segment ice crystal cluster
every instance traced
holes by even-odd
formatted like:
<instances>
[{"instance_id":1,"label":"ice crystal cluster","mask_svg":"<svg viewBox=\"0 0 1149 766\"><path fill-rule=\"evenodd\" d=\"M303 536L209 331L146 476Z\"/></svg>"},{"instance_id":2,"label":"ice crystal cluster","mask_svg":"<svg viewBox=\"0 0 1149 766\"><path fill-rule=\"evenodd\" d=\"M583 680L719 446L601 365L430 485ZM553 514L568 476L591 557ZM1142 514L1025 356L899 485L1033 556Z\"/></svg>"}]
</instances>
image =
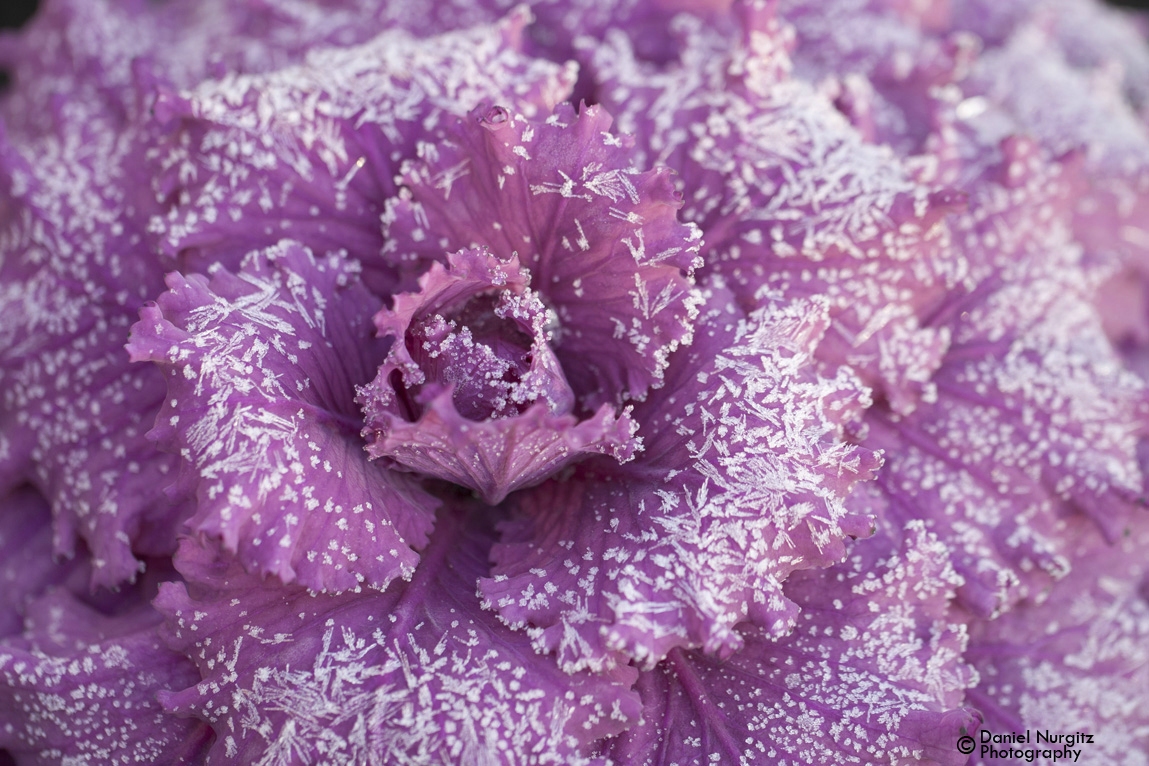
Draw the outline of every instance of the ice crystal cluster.
<instances>
[{"instance_id":1,"label":"ice crystal cluster","mask_svg":"<svg viewBox=\"0 0 1149 766\"><path fill-rule=\"evenodd\" d=\"M0 110L0 764L211 764L382 766L386 764L965 764L958 737L1032 729L1093 734L1080 763L1149 765L1149 514L1144 498L1149 411L1149 23L1086 0L450 0L46 0L28 26L0 35L0 63L11 75Z\"/></svg>"}]
</instances>

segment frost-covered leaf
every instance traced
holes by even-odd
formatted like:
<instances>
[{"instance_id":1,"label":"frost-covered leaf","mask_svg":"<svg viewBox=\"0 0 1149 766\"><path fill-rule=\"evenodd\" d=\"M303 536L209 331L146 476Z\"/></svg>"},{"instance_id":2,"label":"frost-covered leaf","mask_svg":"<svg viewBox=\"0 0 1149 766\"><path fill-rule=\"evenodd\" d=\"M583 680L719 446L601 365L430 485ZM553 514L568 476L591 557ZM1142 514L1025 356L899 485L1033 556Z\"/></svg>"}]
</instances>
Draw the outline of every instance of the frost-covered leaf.
<instances>
[{"instance_id":1,"label":"frost-covered leaf","mask_svg":"<svg viewBox=\"0 0 1149 766\"><path fill-rule=\"evenodd\" d=\"M205 724L165 712L157 700L157 692L193 684L197 677L195 665L163 644L159 631L161 616L144 603L113 616L99 613L58 589L31 603L24 635L0 641L0 747L14 755L18 764L32 766L127 764L200 764L212 734Z\"/></svg>"},{"instance_id":2,"label":"frost-covered leaf","mask_svg":"<svg viewBox=\"0 0 1149 766\"><path fill-rule=\"evenodd\" d=\"M1016 134L1034 138L1048 156L1080 155L1083 172L1072 202L1073 233L1093 261L1107 263L1116 273L1098 298L1111 337L1129 347L1149 343L1149 294L1144 287L1149 276L1149 233L1143 225L1147 212L1144 200L1149 192L1149 133L1141 114L1149 89L1149 52L1142 32L1102 4L1083 0L1034 0L908 5L897 0L834 0L833 4L787 0L782 10L796 26L800 42L798 61L804 77L835 78L842 92L836 102L856 123L871 126L876 137L907 153L923 152L909 161L933 179L955 131L969 133L967 151L991 147Z\"/></svg>"},{"instance_id":3,"label":"frost-covered leaf","mask_svg":"<svg viewBox=\"0 0 1149 766\"><path fill-rule=\"evenodd\" d=\"M90 574L86 557L75 557L69 560L55 561L53 557L51 522L52 518L46 500L32 488L24 486L0 498L0 638L20 632L23 625L27 600L40 594L50 585L65 583L79 593L85 590Z\"/></svg>"},{"instance_id":4,"label":"frost-covered leaf","mask_svg":"<svg viewBox=\"0 0 1149 766\"><path fill-rule=\"evenodd\" d=\"M137 70L132 63L152 52L156 34L139 34L140 27L149 27L149 32L159 31L150 25L156 15L146 13L146 0L131 0L114 4L95 4L78 0L47 0L38 4L37 11L18 34L6 29L0 48L0 62L13 79L0 104L4 126L17 140L33 142L42 137L76 128L94 119L103 127L123 128L134 115L151 82L145 84L147 64L141 60Z\"/></svg>"},{"instance_id":5,"label":"frost-covered leaf","mask_svg":"<svg viewBox=\"0 0 1149 766\"><path fill-rule=\"evenodd\" d=\"M0 109L9 128L29 136L52 128L54 121L76 118L81 111L94 110L122 120L128 107L159 84L188 89L208 78L265 72L299 63L310 48L363 43L394 24L435 31L496 19L490 10L466 15L457 3L452 24L427 23L435 14L421 13L423 25L412 24L416 15L406 3L369 0L276 0L268 3L234 2L230 0L122 0L112 3L77 0L41 0L36 14L17 34L7 33L0 49L0 61L14 78Z\"/></svg>"},{"instance_id":6,"label":"frost-covered leaf","mask_svg":"<svg viewBox=\"0 0 1149 766\"><path fill-rule=\"evenodd\" d=\"M180 484L196 494L198 504L191 528L220 538L250 569L318 590L343 590L363 584L382 588L394 577L410 575L429 534L437 502L404 476L370 464L359 435L362 421L354 401L355 386L366 382L384 357L384 344L372 338L371 317L380 304L358 281L354 263L332 256L318 259L298 243L288 241L249 255L236 275L220 267L211 270L211 277L168 275L169 290L142 311L129 345L133 360L156 362L168 379L168 394L151 436L183 459Z\"/></svg>"},{"instance_id":7,"label":"frost-covered leaf","mask_svg":"<svg viewBox=\"0 0 1149 766\"><path fill-rule=\"evenodd\" d=\"M1073 151L1081 155L1085 182L1074 200L1073 235L1085 247L1087 255L1096 260L1111 260L1120 271L1118 280L1140 286L1132 316L1110 318L1110 333L1118 340L1144 342L1149 335L1149 320L1146 316L1149 270L1149 201L1149 128L1123 97L1119 79L1102 70L1091 72L1073 69L1049 32L1034 25L1023 24L1000 47L984 52L972 74L968 88L1001 107L1007 129L1033 136L1047 153L1058 155ZM978 126L991 135L995 126Z\"/></svg>"},{"instance_id":8,"label":"frost-covered leaf","mask_svg":"<svg viewBox=\"0 0 1149 766\"><path fill-rule=\"evenodd\" d=\"M951 4L945 23L952 28L970 32L978 36L988 49L1005 45L1010 37L1025 25L1036 25L1048 33L1063 57L1073 68L1117 82L1134 108L1142 109L1149 98L1149 51L1146 47L1144 19L1135 19L1130 9L1091 0L1011 0L1007 3L988 0L969 0L959 4Z\"/></svg>"},{"instance_id":9,"label":"frost-covered leaf","mask_svg":"<svg viewBox=\"0 0 1149 766\"><path fill-rule=\"evenodd\" d=\"M933 379L939 399L908 418L890 417L878 407L870 415L875 428L865 444L886 449L890 457L880 484L892 499L891 512L899 518L929 518L940 536L955 541L956 567L968 580L960 591L965 604L984 616L1040 591L1069 568L1062 518L1082 511L1112 537L1119 535L1140 495L1141 476L1136 463L1136 439L1145 429L1144 388L1123 371L1090 304L1107 246L1081 227L1083 210L1100 222L1095 231L1123 237L1120 218L1137 197L1123 194L1124 204L1096 204L1100 168L1115 168L1118 155L1135 162L1137 135L1126 115L1091 133L1092 144L1077 143L1082 127L1067 128L1086 101L1104 94L1085 95L1079 75L1059 77L1068 70L1055 51L1044 57L1033 29L1001 51L992 52L977 66L983 80L992 81L1004 71L986 63L1006 57L1013 73L996 91L979 91L967 82L946 108L940 98L930 156L914 160L921 171L968 193L968 210L951 216L948 224L964 265L962 283L928 312L928 325L951 334L954 343ZM1037 120L1060 121L1065 131L1045 126L1035 140L1010 134L1022 126L1008 111L1016 107ZM1065 104L1043 100L1063 85L1072 95ZM1106 320L1120 314L1123 304L1102 306ZM1022 94L1022 81L1032 76L1034 92ZM1145 325L1134 311L1120 321ZM1088 120L1107 120L1095 108Z\"/></svg>"},{"instance_id":10,"label":"frost-covered leaf","mask_svg":"<svg viewBox=\"0 0 1149 766\"><path fill-rule=\"evenodd\" d=\"M1094 191L1118 202L1117 214L1123 218L1134 214L1137 194L1118 201L1120 189L1143 193L1147 183L1144 178L1149 161L1149 131L1121 96L1118 83L1073 68L1048 34L1035 26L1020 26L1001 47L985 51L978 60L967 87L982 94L993 103L1000 104L1015 121L1014 129L1031 135L1055 155L1082 149L1094 184Z\"/></svg>"},{"instance_id":11,"label":"frost-covered leaf","mask_svg":"<svg viewBox=\"0 0 1149 766\"><path fill-rule=\"evenodd\" d=\"M164 697L165 706L209 721L219 736L208 763L257 763L267 766L322 762L327 764L422 763L583 764L588 743L619 731L637 718L638 696L629 690L636 674L626 667L602 678L583 673L568 675L532 650L528 639L505 628L474 597L474 580L486 572L490 539L455 513L444 513L417 572L409 583L395 583L384 593L313 595L300 588L266 583L247 574L234 562L185 542L177 561L193 584L166 586L157 603L168 616L174 642L198 663L204 680L189 689Z\"/></svg>"},{"instance_id":12,"label":"frost-covered leaf","mask_svg":"<svg viewBox=\"0 0 1149 766\"><path fill-rule=\"evenodd\" d=\"M981 683L968 694L968 702L983 711L986 729L997 733L1040 729L1055 733L1081 732L1092 735L1092 741L1072 745L1081 751L1079 762L1142 766L1149 761L1149 573L1144 553L1149 531L1143 516L1115 547L1100 542L1096 533L1079 523L1067 525L1062 534L1077 540L1071 555L1074 575L1054 584L1051 589L999 619L973 626L966 658L981 674Z\"/></svg>"},{"instance_id":13,"label":"frost-covered leaf","mask_svg":"<svg viewBox=\"0 0 1149 766\"><path fill-rule=\"evenodd\" d=\"M422 159L404 168L405 193L388 208L389 257L402 262L443 261L448 251L483 246L505 259L515 255L531 275L532 286L558 315L554 349L569 382L585 410L645 395L649 388L659 386L668 357L680 343L689 343L697 299L692 287L699 245L697 228L679 224L675 214L681 203L666 168L643 172L632 166L630 139L610 133L612 118L598 107L584 107L580 113L564 104L543 122L498 106L479 109L450 129L448 142L422 145Z\"/></svg>"},{"instance_id":14,"label":"frost-covered leaf","mask_svg":"<svg viewBox=\"0 0 1149 766\"><path fill-rule=\"evenodd\" d=\"M753 628L739 628L746 645L725 661L675 648L659 666L642 674L637 685L644 702L643 722L606 745L615 762L645 766L712 763L796 765L814 763L858 764L923 763L959 766L968 760L953 745L962 734L974 734L981 717L973 710L959 707L965 691L978 677L961 658L967 642L966 625L950 602L959 579L946 561L945 545L927 531L921 522L912 522L898 547L883 535L855 543L846 562L827 569L796 573L786 582L786 592L803 611L792 634L774 639Z\"/></svg>"},{"instance_id":15,"label":"frost-covered leaf","mask_svg":"<svg viewBox=\"0 0 1149 766\"><path fill-rule=\"evenodd\" d=\"M719 24L733 4L732 0L530 0L529 5L539 21L531 31L533 46L542 55L555 60L580 57L575 42L577 37L599 39L609 30L621 30L632 39L644 59L655 61L669 61L678 54L679 42L674 32L675 17L680 13L688 13ZM482 0L484 4L509 5L517 0Z\"/></svg>"},{"instance_id":16,"label":"frost-covered leaf","mask_svg":"<svg viewBox=\"0 0 1149 766\"><path fill-rule=\"evenodd\" d=\"M158 117L176 128L168 140L153 150L156 198L172 202L169 212L152 220L167 255L179 259L180 268L202 269L218 260L233 268L246 252L291 236L320 253L345 252L363 261L376 290L392 290L395 274L376 258L384 243L378 223L384 200L395 192L394 179L404 159L414 157L417 141L432 139L445 125L487 99L501 99L528 113L548 109L567 95L574 71L519 54L520 38L529 15L523 9L499 24L422 40L395 29L358 46L313 50L302 64L259 75L223 77L170 97L157 106Z\"/></svg>"},{"instance_id":17,"label":"frost-covered leaf","mask_svg":"<svg viewBox=\"0 0 1149 766\"><path fill-rule=\"evenodd\" d=\"M835 104L869 141L889 145L903 157L929 152L928 139L937 127L936 114L938 103L953 97L953 84L965 77L980 47L977 36L949 28L950 4L941 2L906 3L899 0L781 0L778 13L793 26L797 41L794 57L795 74L833 98ZM965 109L976 107L972 101Z\"/></svg>"},{"instance_id":18,"label":"frost-covered leaf","mask_svg":"<svg viewBox=\"0 0 1149 766\"><path fill-rule=\"evenodd\" d=\"M0 429L4 443L0 460L0 486L7 488L27 480L41 490L53 507L56 553L71 554L79 536L91 551L93 585L112 585L134 577L139 567L133 553L165 555L174 549L175 530L186 509L179 499L162 494L175 461L155 452L144 436L163 396L163 378L154 370L131 366L122 347L138 306L162 287L162 271L150 255L145 231L148 209L134 157L148 138L145 130L123 129L117 121L81 102L49 132L19 140L0 133L0 402Z\"/></svg>"},{"instance_id":19,"label":"frost-covered leaf","mask_svg":"<svg viewBox=\"0 0 1149 766\"><path fill-rule=\"evenodd\" d=\"M364 408L368 453L388 464L452 481L475 490L490 504L498 503L512 490L538 483L574 461L591 454L609 454L622 461L632 458L639 441L632 436L636 426L626 413L616 416L613 405L604 403L592 417L580 421L573 413L576 398L550 345L557 319L530 287L530 276L514 256L505 262L487 250L464 250L448 256L448 267L436 262L419 280L419 292L394 295L392 308L383 308L374 319L380 335L393 343L373 382L361 388L357 400Z\"/></svg>"},{"instance_id":20,"label":"frost-covered leaf","mask_svg":"<svg viewBox=\"0 0 1149 766\"><path fill-rule=\"evenodd\" d=\"M791 628L797 608L782 593L781 582L794 570L828 565L842 558L844 537L870 533L870 519L846 507L844 500L857 480L870 478L879 461L872 453L841 443L841 429L869 403L866 390L844 369L831 379L819 374L810 356L828 322L826 305L812 301L761 310L747 319L733 306L729 293L718 290L698 322L694 346L679 352L669 368L667 386L634 410L645 431L645 451L622 467L602 459L579 464L572 475L520 493L511 500L520 517L504 526L502 542L495 547L493 577L482 581L481 592L509 625L527 629L539 650L554 651L562 668L603 668L633 659L650 668L677 646L728 656L744 643L734 626L750 618L776 635Z\"/></svg>"},{"instance_id":21,"label":"frost-covered leaf","mask_svg":"<svg viewBox=\"0 0 1149 766\"><path fill-rule=\"evenodd\" d=\"M964 604L985 617L1032 596L1068 570L1067 552L1074 541L1063 534L1064 518L1082 512L1112 539L1119 536L1139 502L1142 478L1137 462L1137 439L1146 428L1145 387L1125 369L1106 339L1089 300L1090 279L1060 211L1070 210L1074 188L1069 170L1049 162L1032 142L1012 139L1000 146L1001 161L981 168L969 187L969 211L953 218L950 226L969 263L969 285L953 292L931 317L931 324L948 329L954 341L934 379L939 398L904 418L877 406L867 414L872 428L864 444L885 450L889 458L878 483L890 501L889 512L898 519L922 518L955 549L955 567L967 581L960 591Z\"/></svg>"},{"instance_id":22,"label":"frost-covered leaf","mask_svg":"<svg viewBox=\"0 0 1149 766\"><path fill-rule=\"evenodd\" d=\"M991 147L1016 134L1034 138L1047 156L1079 155L1082 173L1072 201L1073 236L1085 247L1087 257L1116 271L1098 299L1110 337L1131 348L1149 342L1146 282L1149 272L1149 235L1143 225L1149 181L1149 135L1142 114L1149 87L1149 54L1142 32L1102 4L1083 0L1024 0L1001 3L973 1L934 8L936 12L923 14L896 0L836 0L832 11L819 3L791 0L784 4L797 27L808 76L844 75L843 89L851 91L851 77L871 84L871 92L849 95L838 103L851 115L871 111L870 121L892 123L877 133L902 150L924 151L910 162L926 170L940 161L955 132L968 133L966 151Z\"/></svg>"},{"instance_id":23,"label":"frost-covered leaf","mask_svg":"<svg viewBox=\"0 0 1149 766\"><path fill-rule=\"evenodd\" d=\"M829 298L832 322L817 355L835 364L848 363L901 410L911 410L918 396L930 396L929 378L948 342L945 335L920 326L921 309L960 276L960 263L951 258L943 217L961 205L959 196L921 186L888 147L869 146L826 97L790 75L790 33L766 10L746 10L740 28L729 33L697 24L686 24L680 61L661 67L636 60L625 36L616 33L593 51L593 66L602 83L601 101L618 116L621 129L637 134L645 162L665 163L679 172L686 200L682 216L703 228L705 274L723 274L744 307L759 305L765 296L781 292L788 300L817 295Z\"/></svg>"},{"instance_id":24,"label":"frost-covered leaf","mask_svg":"<svg viewBox=\"0 0 1149 766\"><path fill-rule=\"evenodd\" d=\"M83 330L70 338L59 336L0 373L6 412L2 421L13 448L22 453L20 476L34 483L50 500L55 515L54 550L57 555L71 556L79 537L93 553L92 584L109 586L134 577L139 567L135 554L163 554L172 551L178 522L187 515L187 504L162 492L174 477L174 462L170 456L158 454L145 436L163 397L163 380L152 371L131 369L123 348L132 319L120 311L102 316L100 309L88 306L81 319Z\"/></svg>"}]
</instances>

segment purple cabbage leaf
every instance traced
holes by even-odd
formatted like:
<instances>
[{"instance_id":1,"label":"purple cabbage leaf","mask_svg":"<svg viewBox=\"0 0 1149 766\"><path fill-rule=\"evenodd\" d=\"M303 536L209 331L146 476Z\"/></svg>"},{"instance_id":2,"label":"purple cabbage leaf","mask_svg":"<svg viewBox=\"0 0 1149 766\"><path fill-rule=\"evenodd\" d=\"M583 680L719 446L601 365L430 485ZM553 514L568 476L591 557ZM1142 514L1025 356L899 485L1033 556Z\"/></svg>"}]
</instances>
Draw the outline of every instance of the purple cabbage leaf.
<instances>
[{"instance_id":1,"label":"purple cabbage leaf","mask_svg":"<svg viewBox=\"0 0 1149 766\"><path fill-rule=\"evenodd\" d=\"M364 383L384 356L383 344L371 337L371 319L379 303L358 281L354 262L331 256L319 259L300 244L286 240L271 248L250 254L237 274L216 267L210 276L169 274L169 290L142 311L128 344L134 360L155 362L165 373L169 392L150 437L181 458L180 485L197 496L197 512L189 521L192 530L218 538L256 572L323 591L386 586L394 577L410 577L419 556L413 551L426 545L438 501L405 476L371 464L358 436L362 423L354 399L355 386Z\"/></svg>"},{"instance_id":2,"label":"purple cabbage leaf","mask_svg":"<svg viewBox=\"0 0 1149 766\"><path fill-rule=\"evenodd\" d=\"M632 669L622 667L606 675L565 674L548 658L532 651L529 639L506 628L474 598L473 583L485 570L490 539L476 516L451 510L441 513L435 536L410 582L393 584L387 591L315 595L298 586L268 585L218 549L185 542L175 560L191 583L165 585L155 605L165 616L173 645L197 662L203 681L161 696L166 709L207 720L219 734L208 764L324 762L338 765L387 762L587 764L590 744L637 721L639 710Z\"/></svg>"},{"instance_id":3,"label":"purple cabbage leaf","mask_svg":"<svg viewBox=\"0 0 1149 766\"><path fill-rule=\"evenodd\" d=\"M678 352L668 372L667 385L635 408L635 417L648 428L644 453L625 466L601 459L580 464L573 473L519 494L511 503L517 515L504 525L502 539L493 551L494 575L481 583L482 594L509 624L529 630L538 648L553 651L564 668L609 668L632 659L649 669L676 647L695 648L728 657L744 644L736 626L749 618L774 635L786 634L794 624L796 606L782 593L782 581L795 569L826 566L842 559L846 537L870 534L872 519L844 502L855 483L872 477L880 457L842 442L842 431L868 403L867 393L854 376L841 369L834 378L821 376L810 356L828 322L825 303L803 302L742 316L725 291L715 290L699 319L693 346Z\"/></svg>"},{"instance_id":4,"label":"purple cabbage leaf","mask_svg":"<svg viewBox=\"0 0 1149 766\"><path fill-rule=\"evenodd\" d=\"M157 701L157 692L195 682L197 676L194 664L164 643L159 632L161 617L138 592L122 599L110 615L90 607L64 590L52 590L29 604L23 635L0 640L0 714L6 723L0 735L0 745L22 764L99 763L200 763L213 734L204 723L168 714Z\"/></svg>"},{"instance_id":5,"label":"purple cabbage leaf","mask_svg":"<svg viewBox=\"0 0 1149 766\"><path fill-rule=\"evenodd\" d=\"M380 310L375 319L380 336L392 339L391 348L374 381L360 389L358 399L364 410L369 455L406 469L452 481L477 491L488 503L497 504L511 491L538 483L586 454L606 453L622 461L631 459L639 444L633 436L636 425L625 412L616 418L613 405L604 402L592 416L580 422L574 414L575 395L550 344L558 320L530 287L530 273L520 267L515 256L505 263L488 250L465 250L448 256L448 267L435 262L420 280L420 292L395 295L393 308Z\"/></svg>"},{"instance_id":6,"label":"purple cabbage leaf","mask_svg":"<svg viewBox=\"0 0 1149 766\"><path fill-rule=\"evenodd\" d=\"M638 688L644 702L643 723L614 739L609 752L619 763L654 764L709 762L737 764L824 762L847 763L931 763L961 766L967 759L952 747L959 736L975 731L981 720L975 710L959 707L964 690L978 677L962 656L968 636L962 614L949 604L960 578L946 562L945 546L918 522L911 522L898 549L886 538L859 541L842 564L793 574L784 589L803 611L793 632L779 640L751 627L739 628L746 646L725 662L699 651L672 650L663 662L639 676Z\"/></svg>"}]
</instances>

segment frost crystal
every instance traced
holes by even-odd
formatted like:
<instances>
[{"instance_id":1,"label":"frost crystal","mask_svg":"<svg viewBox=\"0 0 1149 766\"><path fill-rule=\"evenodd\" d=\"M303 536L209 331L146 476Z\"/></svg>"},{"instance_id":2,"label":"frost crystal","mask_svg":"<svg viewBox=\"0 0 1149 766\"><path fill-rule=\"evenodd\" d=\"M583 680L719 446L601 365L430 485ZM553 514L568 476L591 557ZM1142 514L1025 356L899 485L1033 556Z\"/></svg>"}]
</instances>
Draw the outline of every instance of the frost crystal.
<instances>
[{"instance_id":1,"label":"frost crystal","mask_svg":"<svg viewBox=\"0 0 1149 766\"><path fill-rule=\"evenodd\" d=\"M846 562L829 569L796 574L786 583L787 594L802 606L802 614L792 634L775 640L752 628L740 628L746 647L724 663L697 651L673 650L659 666L640 675L638 688L644 702L643 723L619 737L609 753L619 762L636 765L704 762L738 764L872 763L925 762L961 766L967 759L952 747L960 735L974 730L980 719L972 709L953 708L976 675L961 657L967 638L964 622L947 605L959 578L945 562L944 545L915 521L906 531L900 551L885 540L868 540L854 548Z\"/></svg>"},{"instance_id":2,"label":"frost crystal","mask_svg":"<svg viewBox=\"0 0 1149 766\"><path fill-rule=\"evenodd\" d=\"M763 310L746 319L731 305L729 293L717 289L700 318L694 345L671 364L666 387L635 409L635 417L648 428L644 453L624 466L588 460L569 478L552 481L519 495L513 505L521 516L504 527L503 541L494 549L494 577L482 581L481 592L509 624L528 629L540 650L555 651L563 668L604 668L633 659L650 668L675 647L697 647L729 657L744 642L734 626L750 618L777 636L792 628L796 608L782 593L781 582L794 570L827 565L841 558L845 536L869 534L870 520L843 504L854 482L871 477L880 461L873 454L841 443L841 430L868 402L865 389L845 371L833 379L818 375L810 354L827 325L825 304L809 302Z\"/></svg>"},{"instance_id":3,"label":"frost crystal","mask_svg":"<svg viewBox=\"0 0 1149 766\"><path fill-rule=\"evenodd\" d=\"M417 763L585 764L586 745L635 721L638 709L633 670L623 668L607 676L562 673L549 658L534 654L525 636L515 635L482 609L473 595L473 580L485 570L490 538L452 512L441 516L436 537L411 581L392 585L386 592L313 596L301 588L261 585L232 561L186 543L176 561L190 578L201 583L191 595L181 586L165 586L156 604L168 616L175 644L195 659L205 677L199 684L163 698L168 708L202 717L220 732L209 763L241 762L274 766L320 761L333 764Z\"/></svg>"},{"instance_id":4,"label":"frost crystal","mask_svg":"<svg viewBox=\"0 0 1149 766\"><path fill-rule=\"evenodd\" d=\"M1026 730L1094 735L1081 761L1149 766L1146 470L1149 466L1149 21L1087 0L534 0L257 0L42 0L34 20L0 42L0 266L0 764L432 765L965 764L958 737Z\"/></svg>"},{"instance_id":5,"label":"frost crystal","mask_svg":"<svg viewBox=\"0 0 1149 766\"><path fill-rule=\"evenodd\" d=\"M554 317L529 286L530 276L514 256L505 263L486 250L470 250L448 256L448 269L436 262L420 280L420 293L395 295L393 309L384 309L374 318L381 337L393 339L390 353L372 383L360 389L358 399L364 409L369 454L396 466L450 480L478 491L488 503L496 504L515 489L536 484L584 455L604 453L623 461L630 459L639 443L633 437L635 425L626 412L616 417L613 405L604 403L593 416L580 422L572 413L576 399L549 344L554 334Z\"/></svg>"},{"instance_id":6,"label":"frost crystal","mask_svg":"<svg viewBox=\"0 0 1149 766\"><path fill-rule=\"evenodd\" d=\"M370 318L379 304L357 281L353 263L334 257L318 260L298 243L284 241L270 250L250 254L236 275L217 267L211 277L168 275L169 291L143 310L128 345L134 360L156 362L168 378L168 394L151 437L182 457L180 483L198 496L198 512L190 521L192 529L221 538L227 550L238 551L252 569L318 590L345 590L363 583L380 589L395 577L409 577L418 558L412 549L425 545L437 502L405 477L369 463L358 434L362 424L353 399L355 385L365 382L382 358L383 345L371 339Z\"/></svg>"}]
</instances>

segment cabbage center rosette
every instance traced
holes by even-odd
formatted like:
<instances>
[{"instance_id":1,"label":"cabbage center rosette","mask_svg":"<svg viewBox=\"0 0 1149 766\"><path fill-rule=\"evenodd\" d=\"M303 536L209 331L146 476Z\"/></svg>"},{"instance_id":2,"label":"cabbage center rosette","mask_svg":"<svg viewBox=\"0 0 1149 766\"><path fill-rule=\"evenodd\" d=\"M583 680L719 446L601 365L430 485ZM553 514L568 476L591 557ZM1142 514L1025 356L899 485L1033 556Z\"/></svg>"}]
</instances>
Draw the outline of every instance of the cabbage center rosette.
<instances>
[{"instance_id":1,"label":"cabbage center rosette","mask_svg":"<svg viewBox=\"0 0 1149 766\"><path fill-rule=\"evenodd\" d=\"M421 148L419 160L404 166L402 193L387 204L387 260L404 266L431 264L413 292L399 294L375 319L379 334L394 343L374 382L359 389L369 453L392 466L466 485L493 505L515 490L538 484L582 457L602 453L625 463L642 447L629 406L660 385L670 352L690 340L699 299L692 280L699 246L698 229L676 221L681 199L666 168L642 172L633 167L630 140L610 133L611 117L598 108L563 105L544 121L534 121L500 106L482 107L447 130L447 140Z\"/></svg>"},{"instance_id":2,"label":"cabbage center rosette","mask_svg":"<svg viewBox=\"0 0 1149 766\"><path fill-rule=\"evenodd\" d=\"M393 309L383 309L374 317L380 338L393 338L392 348L373 382L359 389L369 454L401 468L441 478L473 489L494 505L515 489L536 484L585 454L608 454L622 462L631 459L640 445L628 409L617 415L613 406L605 403L584 421L575 416L576 397L549 343L554 337L558 319L529 286L530 276L513 255L507 262L484 248L462 250L449 256L447 267L437 263L419 280L420 291L396 295Z\"/></svg>"}]
</instances>

